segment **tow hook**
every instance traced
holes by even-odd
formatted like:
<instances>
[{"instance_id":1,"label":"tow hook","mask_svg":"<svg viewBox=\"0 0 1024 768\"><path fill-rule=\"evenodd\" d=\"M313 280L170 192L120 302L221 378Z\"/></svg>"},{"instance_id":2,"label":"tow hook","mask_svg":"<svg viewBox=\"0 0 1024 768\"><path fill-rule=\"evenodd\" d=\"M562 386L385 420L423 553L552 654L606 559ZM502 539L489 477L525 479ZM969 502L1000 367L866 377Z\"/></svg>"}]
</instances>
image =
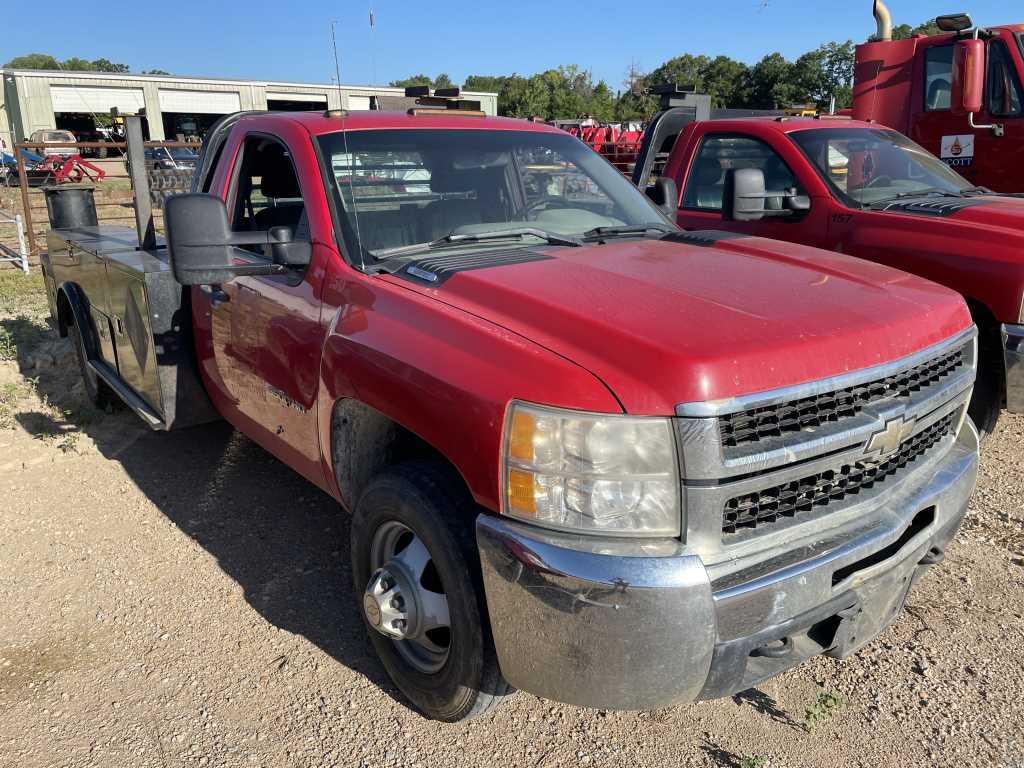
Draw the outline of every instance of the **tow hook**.
<instances>
[{"instance_id":1,"label":"tow hook","mask_svg":"<svg viewBox=\"0 0 1024 768\"><path fill-rule=\"evenodd\" d=\"M778 639L769 642L752 650L750 655L774 659L781 659L791 654L793 649L793 641L789 636Z\"/></svg>"}]
</instances>

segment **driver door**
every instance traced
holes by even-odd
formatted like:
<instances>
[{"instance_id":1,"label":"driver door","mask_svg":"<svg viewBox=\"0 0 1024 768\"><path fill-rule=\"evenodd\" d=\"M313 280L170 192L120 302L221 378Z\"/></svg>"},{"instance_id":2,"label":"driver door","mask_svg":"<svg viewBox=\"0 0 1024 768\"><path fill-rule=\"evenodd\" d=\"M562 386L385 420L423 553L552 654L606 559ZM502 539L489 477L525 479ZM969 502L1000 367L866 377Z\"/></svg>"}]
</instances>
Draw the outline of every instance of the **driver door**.
<instances>
[{"instance_id":1,"label":"driver door","mask_svg":"<svg viewBox=\"0 0 1024 768\"><path fill-rule=\"evenodd\" d=\"M723 200L726 172L731 169L756 168L764 172L766 191L780 191L795 188L798 194L805 195L813 185L793 172L792 167L804 167L786 160L787 148L778 147L760 138L740 133L708 130L696 137L696 150L684 180L677 223L685 229L720 229L826 248L828 209L827 201L812 199L810 211L785 215L772 215L772 211L781 211L784 207L782 197L765 200L766 216L758 221L734 221L723 217Z\"/></svg>"},{"instance_id":2,"label":"driver door","mask_svg":"<svg viewBox=\"0 0 1024 768\"><path fill-rule=\"evenodd\" d=\"M210 342L199 350L204 381L221 414L262 446L316 482L322 482L316 412L320 362L325 333L320 323L322 262L328 258L328 249L319 245L310 228L306 208L314 180L299 178L290 144L283 138L262 133L250 133L229 139L225 157L235 157L225 189L232 230L239 232L263 231L282 226L292 229L294 241L313 241L311 263L281 275L237 278L221 286L206 286L193 290L194 313L200 337ZM268 246L235 247L235 263L255 263L272 259Z\"/></svg>"}]
</instances>

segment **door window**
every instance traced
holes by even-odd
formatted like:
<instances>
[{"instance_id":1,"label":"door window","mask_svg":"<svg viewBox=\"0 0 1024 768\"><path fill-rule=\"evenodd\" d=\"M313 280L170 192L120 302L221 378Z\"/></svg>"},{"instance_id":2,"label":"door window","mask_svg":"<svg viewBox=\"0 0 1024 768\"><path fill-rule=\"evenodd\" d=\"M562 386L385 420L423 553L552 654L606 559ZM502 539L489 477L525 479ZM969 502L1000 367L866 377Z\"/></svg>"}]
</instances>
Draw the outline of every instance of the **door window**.
<instances>
[{"instance_id":1,"label":"door window","mask_svg":"<svg viewBox=\"0 0 1024 768\"><path fill-rule=\"evenodd\" d=\"M1021 88L1010 53L1005 43L1000 40L995 40L989 44L989 52L987 76L987 93L989 114L1000 117L1016 116L1021 114Z\"/></svg>"},{"instance_id":2,"label":"door window","mask_svg":"<svg viewBox=\"0 0 1024 768\"><path fill-rule=\"evenodd\" d=\"M951 109L951 95L952 73L954 46L950 45L928 47L925 52L925 111L942 111Z\"/></svg>"},{"instance_id":3,"label":"door window","mask_svg":"<svg viewBox=\"0 0 1024 768\"><path fill-rule=\"evenodd\" d=\"M242 153L242 160L231 199L233 203L232 230L236 232L263 232L275 227L285 226L291 229L295 240L309 240L308 226L303 199L292 159L286 147L277 140L263 136L251 136L246 139ZM243 248L269 257L269 246L252 245Z\"/></svg>"},{"instance_id":4,"label":"door window","mask_svg":"<svg viewBox=\"0 0 1024 768\"><path fill-rule=\"evenodd\" d=\"M764 171L766 191L780 191L795 189L802 194L794 175L784 161L772 148L762 141L747 137L728 135L711 135L705 138L694 161L687 179L683 197L683 207L690 209L721 211L723 206L723 196L726 172L732 169L755 168ZM780 196L767 198L764 206L769 210L782 210L784 199Z\"/></svg>"}]
</instances>

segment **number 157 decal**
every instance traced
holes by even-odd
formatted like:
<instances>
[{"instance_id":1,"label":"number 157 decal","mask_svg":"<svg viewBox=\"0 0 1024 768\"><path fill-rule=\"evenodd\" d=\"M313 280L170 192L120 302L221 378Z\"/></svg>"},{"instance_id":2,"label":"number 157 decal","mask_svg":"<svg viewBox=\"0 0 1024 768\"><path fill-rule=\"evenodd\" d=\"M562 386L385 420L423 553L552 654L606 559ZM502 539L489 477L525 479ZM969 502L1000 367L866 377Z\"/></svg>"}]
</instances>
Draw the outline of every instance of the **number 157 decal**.
<instances>
[{"instance_id":1,"label":"number 157 decal","mask_svg":"<svg viewBox=\"0 0 1024 768\"><path fill-rule=\"evenodd\" d=\"M853 214L843 214L837 213L832 215L831 219L832 223L841 224L847 224L851 222L854 218Z\"/></svg>"}]
</instances>

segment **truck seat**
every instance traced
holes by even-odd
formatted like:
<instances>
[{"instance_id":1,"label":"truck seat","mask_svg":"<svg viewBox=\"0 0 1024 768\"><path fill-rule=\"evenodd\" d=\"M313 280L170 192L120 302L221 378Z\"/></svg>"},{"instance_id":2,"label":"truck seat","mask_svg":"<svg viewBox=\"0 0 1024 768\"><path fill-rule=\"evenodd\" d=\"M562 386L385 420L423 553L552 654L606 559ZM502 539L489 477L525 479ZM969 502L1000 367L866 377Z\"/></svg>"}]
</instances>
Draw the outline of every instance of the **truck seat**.
<instances>
[{"instance_id":1,"label":"truck seat","mask_svg":"<svg viewBox=\"0 0 1024 768\"><path fill-rule=\"evenodd\" d=\"M290 158L282 153L268 153L262 160L263 164L260 188L263 195L268 201L267 207L256 212L253 218L255 230L264 231L276 226L286 226L295 231L304 212L304 206L299 185Z\"/></svg>"},{"instance_id":2,"label":"truck seat","mask_svg":"<svg viewBox=\"0 0 1024 768\"><path fill-rule=\"evenodd\" d=\"M718 156L707 156L699 159L692 172L691 182L687 184L684 202L684 206L688 208L711 209L721 209L723 201L724 181L724 175Z\"/></svg>"},{"instance_id":3,"label":"truck seat","mask_svg":"<svg viewBox=\"0 0 1024 768\"><path fill-rule=\"evenodd\" d=\"M418 224L420 241L425 242L443 237L459 227L481 223L485 221L482 202L479 196L479 190L486 189L481 172L434 169L431 180L431 192L442 194L442 198L431 203L421 210Z\"/></svg>"},{"instance_id":4,"label":"truck seat","mask_svg":"<svg viewBox=\"0 0 1024 768\"><path fill-rule=\"evenodd\" d=\"M951 105L951 82L943 78L936 78L930 85L928 90L926 108L929 111L942 110L949 109Z\"/></svg>"}]
</instances>

